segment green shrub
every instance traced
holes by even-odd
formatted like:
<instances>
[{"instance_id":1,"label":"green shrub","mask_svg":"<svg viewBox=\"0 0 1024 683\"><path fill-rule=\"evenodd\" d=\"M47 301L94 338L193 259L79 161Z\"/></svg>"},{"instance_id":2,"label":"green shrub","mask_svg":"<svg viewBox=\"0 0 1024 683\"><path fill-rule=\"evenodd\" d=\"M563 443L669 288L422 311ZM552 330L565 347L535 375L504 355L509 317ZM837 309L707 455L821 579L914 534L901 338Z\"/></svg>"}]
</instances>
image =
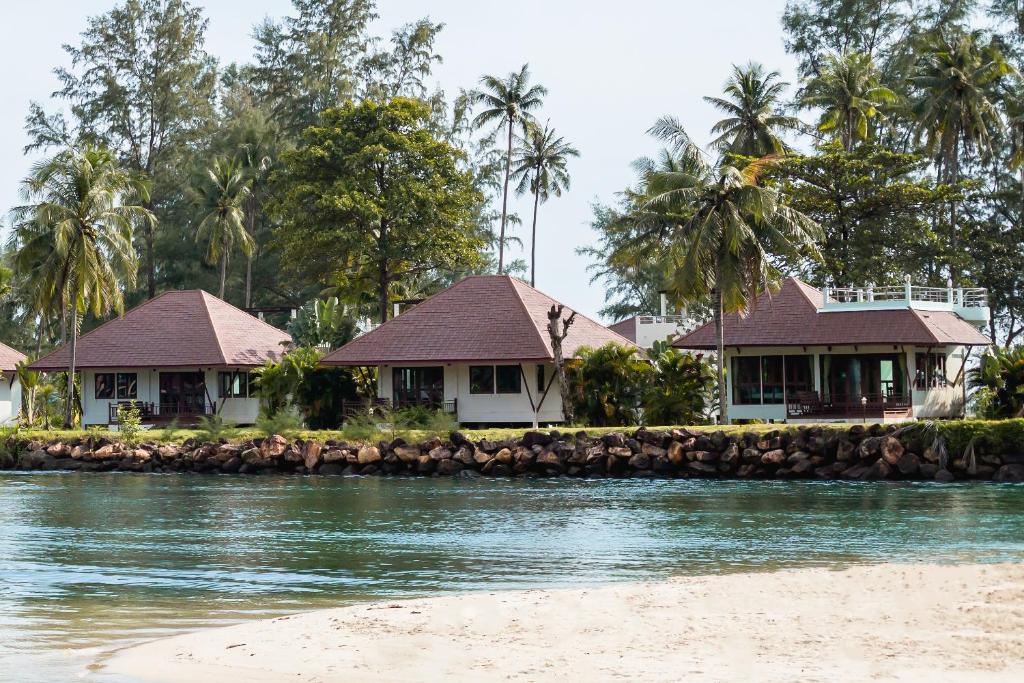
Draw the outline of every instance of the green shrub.
<instances>
[{"instance_id":1,"label":"green shrub","mask_svg":"<svg viewBox=\"0 0 1024 683\"><path fill-rule=\"evenodd\" d=\"M119 403L116 410L120 440L125 444L132 447L137 446L140 440L142 430L141 423L141 413L136 403L133 401L129 403Z\"/></svg>"},{"instance_id":2,"label":"green shrub","mask_svg":"<svg viewBox=\"0 0 1024 683\"><path fill-rule=\"evenodd\" d=\"M379 407L374 407L346 417L342 427L342 432L345 439L356 442L373 442L384 437L387 433L382 429L382 425L392 426L390 411Z\"/></svg>"},{"instance_id":3,"label":"green shrub","mask_svg":"<svg viewBox=\"0 0 1024 683\"><path fill-rule=\"evenodd\" d=\"M220 441L225 435L228 429L228 425L220 415L211 415L200 418L198 426L196 430L198 440L202 442L216 443Z\"/></svg>"},{"instance_id":4,"label":"green shrub","mask_svg":"<svg viewBox=\"0 0 1024 683\"><path fill-rule=\"evenodd\" d=\"M1005 350L997 346L990 348L981 356L979 365L968 372L968 384L978 395L974 405L980 417L994 419L1024 417L1024 344L1011 349Z\"/></svg>"},{"instance_id":5,"label":"green shrub","mask_svg":"<svg viewBox=\"0 0 1024 683\"><path fill-rule=\"evenodd\" d=\"M285 408L272 413L262 413L256 421L256 428L266 436L280 435L290 438L296 436L301 432L303 425L301 417L294 409Z\"/></svg>"}]
</instances>

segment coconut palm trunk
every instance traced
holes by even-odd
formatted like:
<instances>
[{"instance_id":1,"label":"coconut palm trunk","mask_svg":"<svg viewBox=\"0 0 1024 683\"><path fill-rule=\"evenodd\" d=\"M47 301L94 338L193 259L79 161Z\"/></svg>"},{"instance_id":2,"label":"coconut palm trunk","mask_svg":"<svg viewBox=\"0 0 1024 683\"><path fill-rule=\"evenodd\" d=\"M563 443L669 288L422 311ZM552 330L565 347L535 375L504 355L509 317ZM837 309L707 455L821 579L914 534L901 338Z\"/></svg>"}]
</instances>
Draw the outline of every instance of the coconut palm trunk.
<instances>
[{"instance_id":1,"label":"coconut palm trunk","mask_svg":"<svg viewBox=\"0 0 1024 683\"><path fill-rule=\"evenodd\" d=\"M713 295L715 300L714 318L717 355L717 384L719 397L720 417L720 424L728 424L728 401L725 376L724 355L725 346L724 341L724 300L721 288L716 288Z\"/></svg>"},{"instance_id":2,"label":"coconut palm trunk","mask_svg":"<svg viewBox=\"0 0 1024 683\"><path fill-rule=\"evenodd\" d=\"M76 304L72 304L70 332L69 360L67 384L67 393L65 407L64 427L70 429L74 427L74 399L77 352L78 322L77 308Z\"/></svg>"},{"instance_id":3,"label":"coconut palm trunk","mask_svg":"<svg viewBox=\"0 0 1024 683\"><path fill-rule=\"evenodd\" d=\"M513 137L513 119L509 117L508 122L507 145L505 171L504 176L502 214L499 236L499 251L498 274L503 274L505 237L507 218L507 210L508 190L510 177Z\"/></svg>"},{"instance_id":4,"label":"coconut palm trunk","mask_svg":"<svg viewBox=\"0 0 1024 683\"><path fill-rule=\"evenodd\" d=\"M220 260L220 269L219 292L218 296L220 299L224 299L226 287L226 280L228 256L228 246L224 245L222 248L222 252Z\"/></svg>"},{"instance_id":5,"label":"coconut palm trunk","mask_svg":"<svg viewBox=\"0 0 1024 683\"><path fill-rule=\"evenodd\" d=\"M540 193L539 182L539 178L535 181L534 194L534 201L531 240L531 260L530 283L531 287L535 286L536 256L536 245L537 223Z\"/></svg>"}]
</instances>

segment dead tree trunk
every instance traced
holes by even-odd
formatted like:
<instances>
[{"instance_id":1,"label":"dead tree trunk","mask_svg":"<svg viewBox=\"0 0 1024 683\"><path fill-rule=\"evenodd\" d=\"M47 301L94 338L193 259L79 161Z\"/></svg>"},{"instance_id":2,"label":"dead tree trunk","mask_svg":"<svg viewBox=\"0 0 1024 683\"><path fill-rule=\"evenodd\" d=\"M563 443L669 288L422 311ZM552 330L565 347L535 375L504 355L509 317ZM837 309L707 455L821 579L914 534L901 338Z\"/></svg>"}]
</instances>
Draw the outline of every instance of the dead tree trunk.
<instances>
[{"instance_id":1,"label":"dead tree trunk","mask_svg":"<svg viewBox=\"0 0 1024 683\"><path fill-rule=\"evenodd\" d=\"M564 308L563 304L558 305L552 305L548 313L548 331L551 341L556 376L559 386L562 403L562 407L565 425L572 424L574 419L571 392L565 377L564 366L565 362L562 350L562 344L576 316L575 310L565 319L561 318Z\"/></svg>"}]
</instances>

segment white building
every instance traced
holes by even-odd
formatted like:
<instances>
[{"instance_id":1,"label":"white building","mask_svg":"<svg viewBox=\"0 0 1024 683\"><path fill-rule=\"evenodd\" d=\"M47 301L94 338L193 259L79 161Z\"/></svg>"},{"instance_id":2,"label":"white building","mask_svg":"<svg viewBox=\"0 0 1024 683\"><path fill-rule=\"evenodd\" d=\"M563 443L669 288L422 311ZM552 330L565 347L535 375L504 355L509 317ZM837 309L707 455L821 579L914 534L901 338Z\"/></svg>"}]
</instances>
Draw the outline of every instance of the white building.
<instances>
[{"instance_id":1,"label":"white building","mask_svg":"<svg viewBox=\"0 0 1024 683\"><path fill-rule=\"evenodd\" d=\"M906 286L886 288L815 289L795 278L786 279L777 295L762 294L748 316L725 315L724 325L728 415L731 420L810 422L841 421L899 421L922 418L958 417L964 413L967 362L972 352L991 343L979 330L989 319L986 290ZM716 349L714 323L709 323L673 342L679 349Z\"/></svg>"},{"instance_id":2,"label":"white building","mask_svg":"<svg viewBox=\"0 0 1024 683\"><path fill-rule=\"evenodd\" d=\"M197 423L201 417L217 414L229 423L252 424L258 417L259 399L249 385L249 371L281 356L291 340L288 334L201 290L168 291L79 337L76 353L76 371L81 373L82 422L83 426L116 424L118 404L136 404L145 424L164 424L176 420L183 426ZM70 351L66 345L33 363L31 369L43 371L67 371Z\"/></svg>"},{"instance_id":3,"label":"white building","mask_svg":"<svg viewBox=\"0 0 1024 683\"><path fill-rule=\"evenodd\" d=\"M693 327L693 321L684 314L668 313L666 292L660 292L660 313L656 315L636 315L610 325L609 329L630 340L643 349L650 350L656 341L670 342L677 337L690 331Z\"/></svg>"},{"instance_id":4,"label":"white building","mask_svg":"<svg viewBox=\"0 0 1024 683\"><path fill-rule=\"evenodd\" d=\"M16 369L18 364L27 359L25 355L4 344L0 343L0 426L7 426L15 424L18 420L21 409L21 388Z\"/></svg>"},{"instance_id":5,"label":"white building","mask_svg":"<svg viewBox=\"0 0 1024 683\"><path fill-rule=\"evenodd\" d=\"M562 422L563 418L559 387L555 383L552 347L547 329L549 309L559 303L514 277L502 276L471 276L412 307L322 359L323 365L374 367L378 369L378 400L396 406L422 405L449 411L463 424L538 424ZM597 348L610 342L635 347L632 342L578 313L563 344L563 354L569 359L583 346ZM564 308L562 319L569 317L572 309Z\"/></svg>"}]
</instances>

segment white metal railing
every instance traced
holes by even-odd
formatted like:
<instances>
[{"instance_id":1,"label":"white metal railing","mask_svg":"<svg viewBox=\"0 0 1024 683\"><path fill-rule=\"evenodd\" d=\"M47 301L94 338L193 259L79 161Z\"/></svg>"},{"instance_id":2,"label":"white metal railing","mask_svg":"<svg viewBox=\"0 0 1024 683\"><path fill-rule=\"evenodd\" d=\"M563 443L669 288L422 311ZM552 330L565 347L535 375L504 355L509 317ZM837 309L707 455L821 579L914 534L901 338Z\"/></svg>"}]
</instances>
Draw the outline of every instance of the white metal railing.
<instances>
[{"instance_id":1,"label":"white metal railing","mask_svg":"<svg viewBox=\"0 0 1024 683\"><path fill-rule=\"evenodd\" d=\"M639 325L656 324L682 324L687 320L686 316L680 315L641 315L636 318Z\"/></svg>"},{"instance_id":2,"label":"white metal railing","mask_svg":"<svg viewBox=\"0 0 1024 683\"><path fill-rule=\"evenodd\" d=\"M823 289L824 305L837 304L883 302L916 302L943 303L963 308L983 308L988 306L987 288L966 288L913 286L909 284L905 286L870 287L857 288L849 287L827 287Z\"/></svg>"}]
</instances>

